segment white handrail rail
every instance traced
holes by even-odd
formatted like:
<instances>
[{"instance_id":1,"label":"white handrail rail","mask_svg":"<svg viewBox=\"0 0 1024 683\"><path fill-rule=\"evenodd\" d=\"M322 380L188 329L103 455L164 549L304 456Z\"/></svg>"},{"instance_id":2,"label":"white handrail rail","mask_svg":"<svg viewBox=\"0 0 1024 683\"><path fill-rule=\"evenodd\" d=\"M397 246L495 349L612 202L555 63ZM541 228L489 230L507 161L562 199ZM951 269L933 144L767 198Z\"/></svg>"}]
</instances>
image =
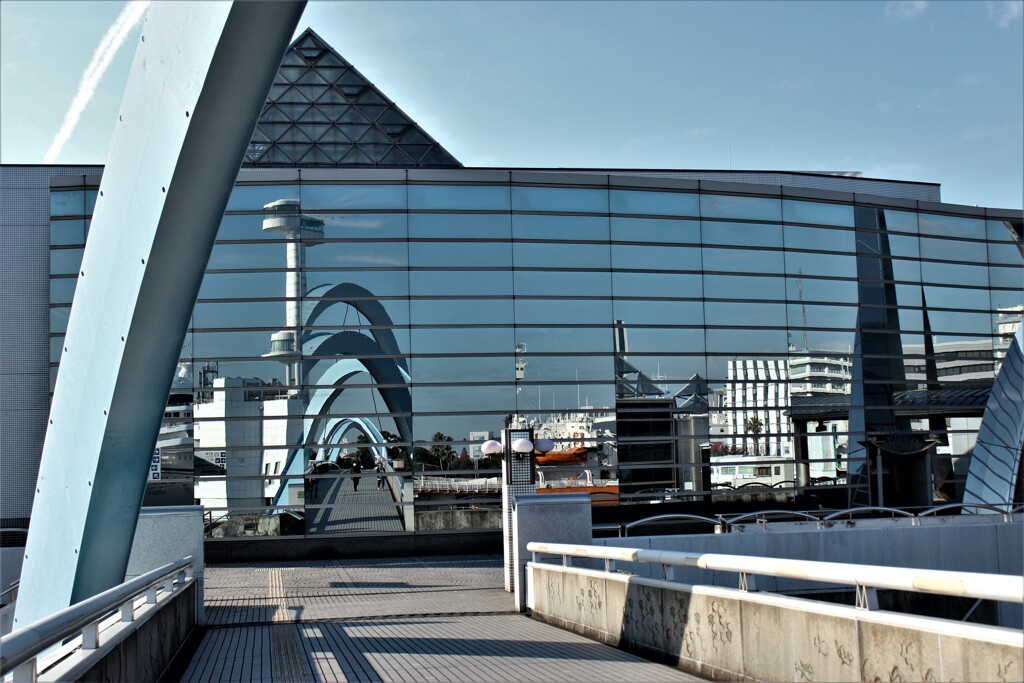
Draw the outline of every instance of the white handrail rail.
<instances>
[{"instance_id":1,"label":"white handrail rail","mask_svg":"<svg viewBox=\"0 0 1024 683\"><path fill-rule=\"evenodd\" d=\"M165 592L175 591L174 580L176 575L184 573L185 580L192 579L193 557L189 556L180 560L167 564L50 615L0 638L0 676L4 676L34 658L42 651L68 637L84 631L114 611L130 604L139 595L163 585ZM184 580L178 584L179 589L184 585ZM151 602L156 602L154 593Z\"/></svg>"},{"instance_id":2,"label":"white handrail rail","mask_svg":"<svg viewBox=\"0 0 1024 683\"><path fill-rule=\"evenodd\" d=\"M562 556L565 564L571 565L571 558L581 557L606 560L606 570L612 567L608 562L622 561L658 564L666 567L681 566L740 573L741 585L745 585L744 575L759 575L848 585L870 589L884 589L1024 603L1024 577L1007 575L866 565L733 555L566 544L531 543L526 546L534 555L543 554Z\"/></svg>"}]
</instances>

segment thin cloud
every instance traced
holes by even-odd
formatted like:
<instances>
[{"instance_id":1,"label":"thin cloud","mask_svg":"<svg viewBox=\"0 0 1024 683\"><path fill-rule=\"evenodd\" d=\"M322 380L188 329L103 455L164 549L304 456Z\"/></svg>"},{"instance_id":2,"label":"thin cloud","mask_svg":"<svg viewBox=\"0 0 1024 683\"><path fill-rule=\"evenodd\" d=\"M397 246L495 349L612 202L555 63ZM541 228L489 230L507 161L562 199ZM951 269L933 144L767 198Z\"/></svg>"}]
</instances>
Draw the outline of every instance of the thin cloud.
<instances>
[{"instance_id":1,"label":"thin cloud","mask_svg":"<svg viewBox=\"0 0 1024 683\"><path fill-rule=\"evenodd\" d=\"M923 14L927 10L928 4L927 0L891 0L885 4L884 11L886 18L891 21L899 22L912 20Z\"/></svg>"},{"instance_id":2,"label":"thin cloud","mask_svg":"<svg viewBox=\"0 0 1024 683\"><path fill-rule=\"evenodd\" d=\"M132 29L142 18L150 0L135 0L128 3L101 40L84 72L77 91L66 114L61 127L44 155L43 164L52 164L60 153L77 125L84 110L92 98L106 69Z\"/></svg>"},{"instance_id":3,"label":"thin cloud","mask_svg":"<svg viewBox=\"0 0 1024 683\"><path fill-rule=\"evenodd\" d=\"M986 3L989 19L994 20L1001 28L1006 28L1015 20L1024 16L1024 0L1006 0L1002 1L990 1Z\"/></svg>"}]
</instances>

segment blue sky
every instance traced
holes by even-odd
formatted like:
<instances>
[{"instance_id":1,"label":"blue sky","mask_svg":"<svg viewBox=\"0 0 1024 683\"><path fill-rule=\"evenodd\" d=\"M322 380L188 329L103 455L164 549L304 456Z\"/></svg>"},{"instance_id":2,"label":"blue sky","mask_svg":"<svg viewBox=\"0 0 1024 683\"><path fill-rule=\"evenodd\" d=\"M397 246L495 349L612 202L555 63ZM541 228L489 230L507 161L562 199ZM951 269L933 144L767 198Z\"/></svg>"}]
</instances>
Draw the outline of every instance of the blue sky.
<instances>
[{"instance_id":1,"label":"blue sky","mask_svg":"<svg viewBox=\"0 0 1024 683\"><path fill-rule=\"evenodd\" d=\"M719 169L858 170L868 176L939 182L946 202L1020 209L1024 197L1024 1L1005 2L511 2L398 3L310 2L299 28L312 27L466 165ZM41 163L63 120L96 47L125 5L120 2L36 2L0 0L0 159L4 163ZM138 33L137 27L114 57L56 162L103 163Z\"/></svg>"}]
</instances>

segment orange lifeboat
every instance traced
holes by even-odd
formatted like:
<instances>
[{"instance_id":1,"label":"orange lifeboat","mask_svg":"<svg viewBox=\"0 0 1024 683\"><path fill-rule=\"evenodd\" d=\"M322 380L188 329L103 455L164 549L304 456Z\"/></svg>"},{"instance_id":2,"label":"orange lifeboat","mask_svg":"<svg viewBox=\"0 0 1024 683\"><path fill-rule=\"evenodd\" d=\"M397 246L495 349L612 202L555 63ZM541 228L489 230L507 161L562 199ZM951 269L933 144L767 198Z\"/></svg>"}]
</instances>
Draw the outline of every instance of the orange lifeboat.
<instances>
[{"instance_id":1,"label":"orange lifeboat","mask_svg":"<svg viewBox=\"0 0 1024 683\"><path fill-rule=\"evenodd\" d=\"M552 451L545 454L539 455L535 458L536 464L542 466L557 466L576 465L584 463L587 461L586 449L582 447L576 447L565 450L557 451Z\"/></svg>"}]
</instances>

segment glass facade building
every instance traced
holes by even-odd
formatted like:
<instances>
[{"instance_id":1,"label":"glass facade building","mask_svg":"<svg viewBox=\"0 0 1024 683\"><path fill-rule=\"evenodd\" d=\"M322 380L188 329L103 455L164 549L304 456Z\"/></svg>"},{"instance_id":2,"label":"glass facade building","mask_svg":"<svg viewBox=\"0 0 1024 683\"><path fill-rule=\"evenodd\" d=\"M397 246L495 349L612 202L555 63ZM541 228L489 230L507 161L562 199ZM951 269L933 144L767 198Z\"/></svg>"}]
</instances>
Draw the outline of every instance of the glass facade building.
<instances>
[{"instance_id":1,"label":"glass facade building","mask_svg":"<svg viewBox=\"0 0 1024 683\"><path fill-rule=\"evenodd\" d=\"M387 460L389 495L415 512L494 506L498 463L482 458L478 446L508 426L529 426L575 457L541 468L541 489L585 488L623 504L729 495L742 487L802 493L824 486L847 488L851 501L921 503L958 497L986 392L998 371L1007 319L1020 316L1024 278L1019 213L807 189L601 174L558 174L489 170L243 169L228 205L186 337L175 386L189 396L196 474L210 473L220 488L198 478L196 497L212 508L254 514L300 511L321 504L341 511L308 532L376 529L347 523L357 499L309 497L310 474L346 473L357 456L368 471L379 456ZM51 359L56 370L95 186L54 187L51 196ZM858 476L872 473L871 443L912 450L925 446L933 482L901 481L889 493L858 489ZM396 513L392 531L413 530Z\"/></svg>"},{"instance_id":2,"label":"glass facade building","mask_svg":"<svg viewBox=\"0 0 1024 683\"><path fill-rule=\"evenodd\" d=\"M768 502L916 505L959 499L989 389L1024 310L1023 212L941 204L936 185L861 178L855 174L577 169L466 169L310 30L294 43L281 67L227 206L186 335L159 439L148 503L201 502L219 522L215 535L390 533L498 527L500 463L480 449L509 428L552 439L555 449L537 459L537 491L589 491L596 505L704 504L752 495ZM56 382L68 317L102 168L89 175L52 177L49 188L50 382Z\"/></svg>"}]
</instances>

